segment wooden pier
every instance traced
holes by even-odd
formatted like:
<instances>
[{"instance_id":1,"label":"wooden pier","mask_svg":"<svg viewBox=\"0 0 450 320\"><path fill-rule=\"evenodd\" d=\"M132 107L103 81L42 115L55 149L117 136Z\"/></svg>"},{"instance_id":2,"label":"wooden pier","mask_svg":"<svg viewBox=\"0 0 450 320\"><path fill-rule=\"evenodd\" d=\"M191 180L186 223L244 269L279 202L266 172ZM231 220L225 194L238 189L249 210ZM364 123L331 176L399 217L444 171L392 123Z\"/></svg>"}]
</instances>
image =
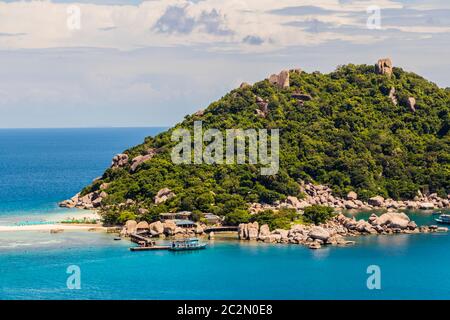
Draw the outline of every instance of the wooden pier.
<instances>
[{"instance_id":1,"label":"wooden pier","mask_svg":"<svg viewBox=\"0 0 450 320\"><path fill-rule=\"evenodd\" d=\"M149 237L146 236L142 233L134 233L130 235L130 240L135 243L139 244L141 246L153 246L155 243L155 241Z\"/></svg>"},{"instance_id":2,"label":"wooden pier","mask_svg":"<svg viewBox=\"0 0 450 320\"><path fill-rule=\"evenodd\" d=\"M145 251L162 250L167 250L171 247L169 246L160 246L152 245L154 246L149 246L145 247L141 246L137 247L130 247L130 251Z\"/></svg>"},{"instance_id":3,"label":"wooden pier","mask_svg":"<svg viewBox=\"0 0 450 320\"><path fill-rule=\"evenodd\" d=\"M236 232L238 231L238 227L236 226L222 226L218 227L210 227L205 229L204 232L206 233L215 232L213 233L220 232Z\"/></svg>"}]
</instances>

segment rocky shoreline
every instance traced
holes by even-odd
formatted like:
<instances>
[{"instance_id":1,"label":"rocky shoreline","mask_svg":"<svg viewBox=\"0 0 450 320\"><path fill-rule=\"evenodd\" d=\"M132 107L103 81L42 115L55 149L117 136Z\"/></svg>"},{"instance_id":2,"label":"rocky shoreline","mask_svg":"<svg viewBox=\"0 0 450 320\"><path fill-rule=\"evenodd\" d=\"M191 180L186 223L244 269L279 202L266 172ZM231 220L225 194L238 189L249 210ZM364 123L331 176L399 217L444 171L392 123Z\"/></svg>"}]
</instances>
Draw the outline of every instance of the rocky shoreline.
<instances>
[{"instance_id":1,"label":"rocky shoreline","mask_svg":"<svg viewBox=\"0 0 450 320\"><path fill-rule=\"evenodd\" d=\"M355 240L348 240L351 238L368 235L418 234L423 233L447 232L449 228L434 225L424 226L419 226L404 213L391 209L380 215L372 214L367 221L363 219L357 220L353 217L348 217L340 213L325 223L317 225L309 224L294 224L289 230L281 229L270 230L267 224L260 225L256 222L250 223L243 223L238 226L238 239L246 241L258 241L266 243L289 244L303 245L311 249L319 249L326 245L337 246L346 246L355 244ZM206 236L205 230L207 226L199 223L193 228L185 228L177 227L174 221L168 220L163 222L157 221L150 224L144 221L138 222L129 219L122 228L117 230L121 237L128 237L134 234L143 232L152 237L163 239L167 237L174 238L181 238L201 236ZM212 231L208 236L210 240L215 239Z\"/></svg>"},{"instance_id":2,"label":"rocky shoreline","mask_svg":"<svg viewBox=\"0 0 450 320\"><path fill-rule=\"evenodd\" d=\"M292 226L290 230L278 229L270 231L269 226L266 224L259 226L257 222L244 224L240 224L238 231L239 239L244 240L255 240L267 243L287 243L304 245L312 249L318 249L325 245L350 245L356 243L345 238L367 235L411 234L435 232L447 232L449 228L443 227L439 227L435 225L418 227L416 223L403 213L391 210L379 216L373 213L367 221L362 219L357 221L354 217L350 218L342 214L339 214L327 222L319 225L307 225L297 224Z\"/></svg>"},{"instance_id":3,"label":"rocky shoreline","mask_svg":"<svg viewBox=\"0 0 450 320\"><path fill-rule=\"evenodd\" d=\"M253 203L249 205L249 213L254 214L267 210L272 210L276 211L283 208L289 208L301 211L308 206L317 205L329 206L338 210L355 210L366 211L380 209L412 209L429 210L446 208L450 208L450 195L445 199L440 197L435 193L425 195L418 191L416 197L411 200L401 200L385 199L381 196L375 196L366 201L359 200L357 194L352 191L348 193L345 199L333 195L332 191L329 187L322 185L317 185L302 182L300 185L300 191L304 196L303 200L293 196L288 196L285 201L272 204ZM58 206L69 208L89 209L97 208L102 206L102 201L108 196L107 192L108 184L104 182L97 191L89 193L83 196L78 193L73 197L67 200L60 202ZM159 191L154 200L155 204L160 204L176 195L167 188L164 188ZM134 200L128 199L122 206L129 204L134 204Z\"/></svg>"},{"instance_id":4,"label":"rocky shoreline","mask_svg":"<svg viewBox=\"0 0 450 320\"><path fill-rule=\"evenodd\" d=\"M367 201L358 200L358 195L352 191L347 194L346 199L340 198L333 195L332 191L329 187L322 185L316 185L309 183L300 183L300 191L306 196L302 199L292 196L288 196L285 201L276 203L272 205L257 203L250 204L250 213L254 214L266 210L278 210L284 208L290 208L298 210L302 210L308 206L317 205L329 206L338 210L353 210L366 211L380 209L415 209L428 210L446 208L450 208L450 195L445 199L441 198L435 193L429 195L425 195L418 191L415 199L402 201L402 200L385 199L379 195L371 198Z\"/></svg>"}]
</instances>

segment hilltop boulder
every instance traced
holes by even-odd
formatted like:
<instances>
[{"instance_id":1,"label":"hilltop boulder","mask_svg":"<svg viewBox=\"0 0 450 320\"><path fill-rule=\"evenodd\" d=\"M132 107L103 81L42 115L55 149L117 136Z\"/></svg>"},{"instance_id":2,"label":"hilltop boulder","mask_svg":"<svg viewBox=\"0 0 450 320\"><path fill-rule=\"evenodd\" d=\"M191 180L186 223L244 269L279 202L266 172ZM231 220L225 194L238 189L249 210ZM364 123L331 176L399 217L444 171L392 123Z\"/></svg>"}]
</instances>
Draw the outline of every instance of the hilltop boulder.
<instances>
[{"instance_id":1,"label":"hilltop boulder","mask_svg":"<svg viewBox=\"0 0 450 320\"><path fill-rule=\"evenodd\" d=\"M289 71L285 70L282 70L278 75L276 74L272 74L268 79L270 83L275 85L279 88L281 89L288 88L290 85Z\"/></svg>"},{"instance_id":2,"label":"hilltop boulder","mask_svg":"<svg viewBox=\"0 0 450 320\"><path fill-rule=\"evenodd\" d=\"M380 74L391 76L393 71L393 66L392 62L390 58L386 58L382 59L379 59L376 65L375 64L376 71L379 75Z\"/></svg>"}]
</instances>

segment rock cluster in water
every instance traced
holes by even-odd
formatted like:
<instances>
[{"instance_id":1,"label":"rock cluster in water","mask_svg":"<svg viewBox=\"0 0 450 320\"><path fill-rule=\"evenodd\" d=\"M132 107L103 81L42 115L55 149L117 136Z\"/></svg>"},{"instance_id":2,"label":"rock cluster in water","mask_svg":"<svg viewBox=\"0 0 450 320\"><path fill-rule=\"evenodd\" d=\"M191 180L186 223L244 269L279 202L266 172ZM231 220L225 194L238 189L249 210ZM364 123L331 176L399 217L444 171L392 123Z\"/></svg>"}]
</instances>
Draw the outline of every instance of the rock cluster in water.
<instances>
[{"instance_id":1,"label":"rock cluster in water","mask_svg":"<svg viewBox=\"0 0 450 320\"><path fill-rule=\"evenodd\" d=\"M349 237L353 237L362 235L379 234L385 235L402 233L406 234L436 232L447 232L447 228L434 226L422 226L418 227L416 223L409 218L406 214L394 211L389 211L379 216L372 214L367 222L362 219L357 221L354 217L352 218L339 214L327 222L319 225L311 225L295 224L290 230L278 229L270 231L269 226L265 224L261 226L256 222L239 225L238 233L241 240L256 240L268 243L284 243L299 244L307 246L312 249L318 249L325 245L347 245L355 243L344 238Z\"/></svg>"}]
</instances>

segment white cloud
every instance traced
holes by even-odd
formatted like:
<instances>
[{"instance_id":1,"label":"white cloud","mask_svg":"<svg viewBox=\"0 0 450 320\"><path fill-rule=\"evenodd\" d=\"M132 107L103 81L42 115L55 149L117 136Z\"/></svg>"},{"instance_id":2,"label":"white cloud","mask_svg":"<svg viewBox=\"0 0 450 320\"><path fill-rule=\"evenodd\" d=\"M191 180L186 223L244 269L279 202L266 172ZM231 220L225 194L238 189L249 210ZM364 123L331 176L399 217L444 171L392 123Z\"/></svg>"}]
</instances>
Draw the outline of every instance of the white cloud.
<instances>
[{"instance_id":1,"label":"white cloud","mask_svg":"<svg viewBox=\"0 0 450 320\"><path fill-rule=\"evenodd\" d=\"M137 5L107 5L83 3L55 3L48 1L12 2L0 2L0 48L6 49L31 48L80 47L114 48L128 50L144 47L159 46L207 45L210 50L263 51L298 45L315 45L331 41L339 40L356 43L369 43L380 40L383 36L375 37L369 32L365 32L366 8L374 3L373 1L305 0L300 2L296 0L209 0L194 2L186 0L161 0L145 1ZM312 34L306 30L290 25L290 22L307 22L314 20L336 26L353 26L361 29L360 34L349 36L337 29L330 28L323 32ZM77 5L81 11L81 30L70 30L67 26L67 7ZM448 26L413 27L402 26L397 28L399 32L420 33L437 33L448 32ZM402 3L388 0L380 0L375 3L383 10L404 8ZM296 16L295 11L299 8L316 8L317 13ZM244 39L260 39L256 42L249 42ZM278 11L285 14L274 14Z\"/></svg>"},{"instance_id":2,"label":"white cloud","mask_svg":"<svg viewBox=\"0 0 450 320\"><path fill-rule=\"evenodd\" d=\"M134 5L126 5L130 0L81 0L81 30L70 31L67 27L67 10L72 0L4 2L0 1L0 127L45 127L133 125L169 125L181 120L183 116L204 107L244 81L249 82L260 80L281 69L299 67L308 71L331 72L338 64L353 63L373 63L380 57L389 56L393 58L394 64L423 75L444 86L449 86L448 74L450 66L446 62L450 53L449 21L440 8L446 5L437 0L425 8L420 0L378 1L308 0L211 0L197 1L171 0L133 1ZM366 25L366 7L375 3L382 8L382 30L367 30ZM107 2L121 5L101 4Z\"/></svg>"}]
</instances>

